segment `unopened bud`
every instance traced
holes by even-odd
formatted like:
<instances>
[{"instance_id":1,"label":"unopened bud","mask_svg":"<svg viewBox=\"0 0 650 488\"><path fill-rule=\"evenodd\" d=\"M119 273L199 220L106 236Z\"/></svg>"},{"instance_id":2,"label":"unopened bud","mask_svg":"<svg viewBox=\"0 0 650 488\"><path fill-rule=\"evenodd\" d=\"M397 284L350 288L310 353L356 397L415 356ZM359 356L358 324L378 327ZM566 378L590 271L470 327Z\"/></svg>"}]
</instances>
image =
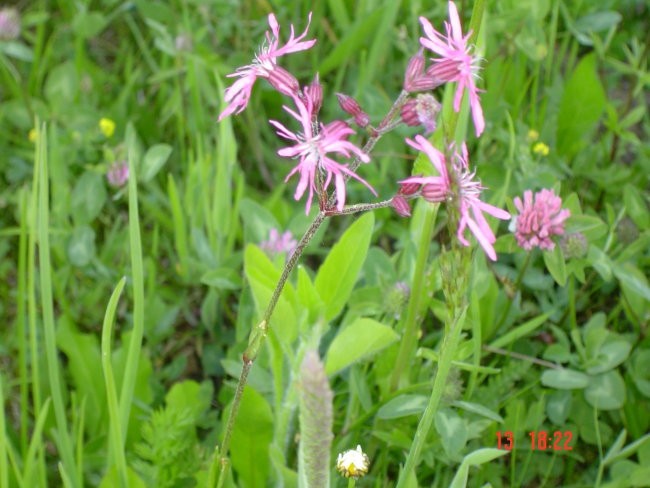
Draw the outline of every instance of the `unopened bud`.
<instances>
[{"instance_id":1,"label":"unopened bud","mask_svg":"<svg viewBox=\"0 0 650 488\"><path fill-rule=\"evenodd\" d=\"M408 217L411 215L410 206L407 200L403 196L398 194L393 197L391 201L391 205L397 214L403 217Z\"/></svg>"},{"instance_id":2,"label":"unopened bud","mask_svg":"<svg viewBox=\"0 0 650 488\"><path fill-rule=\"evenodd\" d=\"M586 255L588 248L588 243L586 237L582 233L578 232L576 233L567 234L563 236L560 242L561 247L564 254L567 258L580 258Z\"/></svg>"},{"instance_id":3,"label":"unopened bud","mask_svg":"<svg viewBox=\"0 0 650 488\"><path fill-rule=\"evenodd\" d=\"M406 124L410 126L423 126L425 130L425 134L429 134L435 130L437 116L441 109L441 106L432 94L418 94L416 98L408 100L402 107L401 112L401 120Z\"/></svg>"},{"instance_id":4,"label":"unopened bud","mask_svg":"<svg viewBox=\"0 0 650 488\"><path fill-rule=\"evenodd\" d=\"M369 117L363 110L357 101L353 98L347 95L341 93L337 93L337 96L340 106L344 111L352 116L357 124L361 127L366 127L370 121Z\"/></svg>"},{"instance_id":5,"label":"unopened bud","mask_svg":"<svg viewBox=\"0 0 650 488\"><path fill-rule=\"evenodd\" d=\"M452 59L445 59L437 62L431 66L426 70L426 74L433 78L442 82L447 82L456 80L459 74L459 62Z\"/></svg>"},{"instance_id":6,"label":"unopened bud","mask_svg":"<svg viewBox=\"0 0 650 488\"><path fill-rule=\"evenodd\" d=\"M639 229L632 219L628 217L624 217L619 223L616 229L618 238L623 244L630 244L636 240L639 236Z\"/></svg>"},{"instance_id":7,"label":"unopened bud","mask_svg":"<svg viewBox=\"0 0 650 488\"><path fill-rule=\"evenodd\" d=\"M420 51L409 60L405 74L403 89L409 92L415 92L432 90L441 84L441 81L425 73L424 69L425 63L425 59L422 52L422 48Z\"/></svg>"},{"instance_id":8,"label":"unopened bud","mask_svg":"<svg viewBox=\"0 0 650 488\"><path fill-rule=\"evenodd\" d=\"M298 80L290 73L282 67L277 66L270 71L267 79L272 86L281 93L288 96L295 96L298 92L300 88Z\"/></svg>"},{"instance_id":9,"label":"unopened bud","mask_svg":"<svg viewBox=\"0 0 650 488\"><path fill-rule=\"evenodd\" d=\"M304 95L310 105L311 103L311 113L316 114L319 112L322 105L323 97L323 90L322 86L319 81L319 76L317 72L312 82L304 88Z\"/></svg>"},{"instance_id":10,"label":"unopened bud","mask_svg":"<svg viewBox=\"0 0 650 488\"><path fill-rule=\"evenodd\" d=\"M410 182L406 181L407 182L400 182L400 188L398 193L401 195L405 195L409 196L414 194L420 190L421 183ZM417 174L413 176L418 176Z\"/></svg>"}]
</instances>

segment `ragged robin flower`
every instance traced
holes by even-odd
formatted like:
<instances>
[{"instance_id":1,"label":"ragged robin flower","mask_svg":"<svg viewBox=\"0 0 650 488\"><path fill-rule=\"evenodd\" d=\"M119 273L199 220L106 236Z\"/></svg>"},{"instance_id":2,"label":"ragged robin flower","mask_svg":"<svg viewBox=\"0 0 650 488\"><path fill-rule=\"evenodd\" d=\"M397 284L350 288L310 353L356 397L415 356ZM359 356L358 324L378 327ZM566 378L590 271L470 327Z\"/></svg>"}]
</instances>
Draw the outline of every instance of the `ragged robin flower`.
<instances>
[{"instance_id":1,"label":"ragged robin flower","mask_svg":"<svg viewBox=\"0 0 650 488\"><path fill-rule=\"evenodd\" d=\"M346 139L355 132L344 122L336 120L326 125L313 123L312 113L299 97L294 97L297 112L285 106L284 110L301 123L302 132L296 133L291 131L279 122L273 120L269 121L276 129L278 135L297 144L278 150L278 155L289 158L298 158L299 162L293 170L286 177L285 182L296 173L301 174L294 197L298 201L309 188L309 194L306 204L306 213L308 213L312 202L314 192L318 190L326 190L333 178L336 191L337 208L340 212L344 208L346 194L345 183L346 175L359 181L366 186L376 195L374 189L364 180L349 169L346 165L338 163L329 157L328 153L336 153L347 158L354 156L358 157L360 161L368 163L370 157ZM317 172L321 172L325 180L322 189L317 188Z\"/></svg>"},{"instance_id":2,"label":"ragged robin flower","mask_svg":"<svg viewBox=\"0 0 650 488\"><path fill-rule=\"evenodd\" d=\"M438 174L433 176L416 176L400 181L401 185L416 183L421 185L420 194L424 199L434 203L446 202L451 203L456 202L459 214L458 227L456 231L457 238L462 245L469 246L469 242L465 236L465 230L469 229L490 259L496 261L496 253L493 246L496 239L483 213L504 220L510 219L510 213L481 201L480 196L483 188L479 180L475 180L475 173L469 170L467 147L463 144L460 152L456 151L452 152L451 165L447 162L444 154L432 146L428 140L420 135L416 135L414 140L405 140L409 145L425 153Z\"/></svg>"},{"instance_id":3,"label":"ragged robin flower","mask_svg":"<svg viewBox=\"0 0 650 488\"><path fill-rule=\"evenodd\" d=\"M444 82L457 82L457 87L454 100L454 111L459 112L464 91L467 91L477 137L483 132L485 125L482 109L475 80L478 76L480 58L470 53L472 47L467 44L472 32L469 32L463 36L458 12L454 3L449 1L449 22L445 22L447 36L437 32L425 17L419 17L426 37L420 37L420 44L440 57L432 58L433 65L425 72L434 78Z\"/></svg>"},{"instance_id":4,"label":"ragged robin flower","mask_svg":"<svg viewBox=\"0 0 650 488\"><path fill-rule=\"evenodd\" d=\"M277 58L287 54L309 49L316 43L315 39L304 41L311 21L311 13L310 13L307 27L301 35L295 37L293 24L290 27L291 33L288 41L283 46L279 46L279 33L280 27L274 14L269 14L268 20L271 31L266 31L266 40L260 48L251 64L239 68L233 73L226 76L239 78L226 90L224 99L228 104L219 116L218 121L234 113L239 113L245 109L250 98L252 89L258 77L264 78L270 81L274 87L284 94L292 96L299 87L298 83L292 75L277 65Z\"/></svg>"}]
</instances>

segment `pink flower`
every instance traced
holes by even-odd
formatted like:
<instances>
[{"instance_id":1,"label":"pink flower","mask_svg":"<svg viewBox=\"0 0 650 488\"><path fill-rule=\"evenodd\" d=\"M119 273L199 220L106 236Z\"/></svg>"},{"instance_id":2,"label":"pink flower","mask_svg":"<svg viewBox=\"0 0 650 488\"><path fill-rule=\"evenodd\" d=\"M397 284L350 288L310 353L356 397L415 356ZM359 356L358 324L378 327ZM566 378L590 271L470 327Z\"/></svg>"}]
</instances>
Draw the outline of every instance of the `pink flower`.
<instances>
[{"instance_id":1,"label":"pink flower","mask_svg":"<svg viewBox=\"0 0 650 488\"><path fill-rule=\"evenodd\" d=\"M431 145L427 139L420 135L415 135L415 141L406 138L407 144L416 149L425 153L439 176L413 176L400 181L401 189L407 189L413 193L411 185L416 184L420 185L421 196L426 200L435 203L446 201L452 196L451 189L451 182L448 173L443 153Z\"/></svg>"},{"instance_id":2,"label":"pink flower","mask_svg":"<svg viewBox=\"0 0 650 488\"><path fill-rule=\"evenodd\" d=\"M553 190L543 189L534 195L531 190L524 191L524 201L517 197L513 201L519 213L515 221L515 236L519 245L527 251L537 247L548 250L553 250L556 244L550 239L554 235L564 235L564 222L570 215L570 211L562 208L562 201L560 197L555 195Z\"/></svg>"},{"instance_id":3,"label":"pink flower","mask_svg":"<svg viewBox=\"0 0 650 488\"><path fill-rule=\"evenodd\" d=\"M129 167L127 161L117 161L110 166L106 174L107 182L112 186L118 188L124 186L128 180L129 176Z\"/></svg>"},{"instance_id":4,"label":"pink flower","mask_svg":"<svg viewBox=\"0 0 650 488\"><path fill-rule=\"evenodd\" d=\"M277 67L277 58L290 53L306 50L310 48L315 44L316 40L301 41L306 36L311 20L310 12L307 28L300 36L295 37L293 24L290 26L291 34L289 39L284 46L279 47L279 26L274 14L269 14L268 21L272 32L266 31L266 41L261 47L251 64L239 68L227 77L239 77L226 91L224 99L228 104L219 117L219 121L233 113L239 113L245 109L250 98L253 85L258 77L271 79L273 86L284 94L293 95L292 90L298 87L297 81L287 71Z\"/></svg>"},{"instance_id":5,"label":"pink flower","mask_svg":"<svg viewBox=\"0 0 650 488\"><path fill-rule=\"evenodd\" d=\"M261 242L260 245L261 249L272 255L286 253L291 254L295 249L297 245L297 242L290 231L286 231L281 235L275 227L270 230L268 240Z\"/></svg>"},{"instance_id":6,"label":"pink flower","mask_svg":"<svg viewBox=\"0 0 650 488\"><path fill-rule=\"evenodd\" d=\"M496 260L496 253L493 246L496 239L485 218L483 212L503 220L510 219L510 213L481 201L480 194L483 188L479 181L474 181L475 172L469 172L467 148L464 143L460 153L454 152L451 167L452 175L449 174L445 158L441 152L432 146L428 140L420 135L415 135L415 142L408 139L405 141L414 148L424 152L440 176L411 177L401 181L401 185L416 183L421 184L421 196L431 202L440 202L457 200L460 217L458 224L457 237L462 245L469 247L469 243L465 237L465 229L469 228L491 260Z\"/></svg>"},{"instance_id":7,"label":"pink flower","mask_svg":"<svg viewBox=\"0 0 650 488\"><path fill-rule=\"evenodd\" d=\"M469 54L470 48L467 44L471 32L463 37L458 12L454 3L449 1L449 14L450 22L445 22L447 37L441 34L435 30L426 18L420 16L420 21L427 37L421 37L420 42L422 46L431 50L441 58L432 58L433 65L427 70L427 74L446 82L458 82L454 100L454 111L459 112L464 90L468 92L471 110L477 137L483 132L485 124L477 89L474 80L478 72L480 59Z\"/></svg>"},{"instance_id":8,"label":"pink flower","mask_svg":"<svg viewBox=\"0 0 650 488\"><path fill-rule=\"evenodd\" d=\"M328 157L328 153L336 153L348 158L354 155L364 162L369 162L369 157L346 138L355 132L345 122L339 121L334 121L326 125L320 124L312 124L312 113L300 98L294 97L298 112L284 106L286 111L302 124L302 133L294 133L277 121L269 121L277 130L277 134L286 139L297 142L296 144L277 151L280 156L299 159L299 163L286 177L285 182L297 172L301 174L294 196L296 200L300 199L308 187L309 194L306 204L306 213L309 212L314 192L317 188L316 181L316 170L323 172L325 179L322 190L326 190L333 178L335 183L338 211L342 210L345 203L345 175L352 177L365 185L376 195L374 189L364 180L348 169L347 165L340 164Z\"/></svg>"}]
</instances>

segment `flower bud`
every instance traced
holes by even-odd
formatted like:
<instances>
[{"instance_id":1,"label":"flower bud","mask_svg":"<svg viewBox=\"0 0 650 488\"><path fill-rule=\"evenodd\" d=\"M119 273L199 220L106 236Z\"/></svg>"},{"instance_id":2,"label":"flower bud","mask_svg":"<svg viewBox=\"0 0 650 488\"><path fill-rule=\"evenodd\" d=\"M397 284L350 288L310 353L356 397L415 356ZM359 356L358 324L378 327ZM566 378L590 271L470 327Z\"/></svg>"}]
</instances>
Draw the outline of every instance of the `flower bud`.
<instances>
[{"instance_id":1,"label":"flower bud","mask_svg":"<svg viewBox=\"0 0 650 488\"><path fill-rule=\"evenodd\" d=\"M404 123L410 126L423 126L425 130L425 134L429 134L435 130L437 116L441 109L441 106L432 94L418 94L416 98L408 100L402 107L401 112L401 118Z\"/></svg>"},{"instance_id":2,"label":"flower bud","mask_svg":"<svg viewBox=\"0 0 650 488\"><path fill-rule=\"evenodd\" d=\"M348 478L352 477L356 478L361 477L367 474L369 467L369 458L362 450L359 444L356 449L352 450L352 449L339 454L337 460L337 469L344 477Z\"/></svg>"},{"instance_id":3,"label":"flower bud","mask_svg":"<svg viewBox=\"0 0 650 488\"><path fill-rule=\"evenodd\" d=\"M340 106L344 111L352 116L357 124L361 127L366 127L370 121L369 117L363 110L355 99L347 95L341 93L337 93L337 96Z\"/></svg>"},{"instance_id":4,"label":"flower bud","mask_svg":"<svg viewBox=\"0 0 650 488\"><path fill-rule=\"evenodd\" d=\"M410 196L416 193L420 190L421 183L410 182L400 182L400 188L397 194ZM420 176L418 175L412 175L415 176Z\"/></svg>"},{"instance_id":5,"label":"flower bud","mask_svg":"<svg viewBox=\"0 0 650 488\"><path fill-rule=\"evenodd\" d=\"M588 249L588 243L586 237L582 233L578 232L575 233L567 234L562 237L560 244L564 255L568 258L580 258L586 256Z\"/></svg>"},{"instance_id":6,"label":"flower bud","mask_svg":"<svg viewBox=\"0 0 650 488\"><path fill-rule=\"evenodd\" d=\"M426 74L442 83L457 80L459 73L459 62L452 59L444 59L432 65L426 70Z\"/></svg>"},{"instance_id":7,"label":"flower bud","mask_svg":"<svg viewBox=\"0 0 650 488\"><path fill-rule=\"evenodd\" d=\"M290 73L282 67L277 66L270 71L267 79L272 86L282 94L293 97L298 93L300 86L298 80Z\"/></svg>"},{"instance_id":8,"label":"flower bud","mask_svg":"<svg viewBox=\"0 0 650 488\"><path fill-rule=\"evenodd\" d=\"M391 201L391 205L398 215L404 217L408 217L411 215L410 206L404 196L398 194L393 197Z\"/></svg>"},{"instance_id":9,"label":"flower bud","mask_svg":"<svg viewBox=\"0 0 650 488\"><path fill-rule=\"evenodd\" d=\"M435 78L426 74L424 70L425 63L425 59L422 53L422 49L420 49L417 54L412 57L408 62L405 74L403 87L406 91L411 92L426 91L434 89L442 83Z\"/></svg>"},{"instance_id":10,"label":"flower bud","mask_svg":"<svg viewBox=\"0 0 650 488\"><path fill-rule=\"evenodd\" d=\"M322 86L319 81L319 76L317 72L312 82L304 88L304 95L308 102L311 106L312 110L311 109L312 114L316 114L319 112L322 105L323 97L323 90Z\"/></svg>"}]
</instances>

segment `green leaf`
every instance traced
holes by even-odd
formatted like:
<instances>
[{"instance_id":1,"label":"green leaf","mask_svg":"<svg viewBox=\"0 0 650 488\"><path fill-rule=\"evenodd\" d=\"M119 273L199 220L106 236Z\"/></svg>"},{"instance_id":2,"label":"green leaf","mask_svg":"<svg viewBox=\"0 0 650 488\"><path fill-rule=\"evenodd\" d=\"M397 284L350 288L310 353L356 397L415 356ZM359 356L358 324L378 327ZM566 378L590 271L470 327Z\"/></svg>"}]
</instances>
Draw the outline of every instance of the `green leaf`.
<instances>
[{"instance_id":1,"label":"green leaf","mask_svg":"<svg viewBox=\"0 0 650 488\"><path fill-rule=\"evenodd\" d=\"M102 31L107 24L107 18L99 12L80 12L73 18L72 27L75 34L84 39L94 37Z\"/></svg>"},{"instance_id":2,"label":"green leaf","mask_svg":"<svg viewBox=\"0 0 650 488\"><path fill-rule=\"evenodd\" d=\"M572 401L572 392L565 390L560 390L549 395L546 405L546 412L550 420L555 424L561 426L565 424L570 412Z\"/></svg>"},{"instance_id":3,"label":"green leaf","mask_svg":"<svg viewBox=\"0 0 650 488\"><path fill-rule=\"evenodd\" d=\"M567 279L567 272L565 260L561 247L562 246L556 245L552 251L547 251L543 253L544 261L548 270L558 285L565 286Z\"/></svg>"},{"instance_id":4,"label":"green leaf","mask_svg":"<svg viewBox=\"0 0 650 488\"><path fill-rule=\"evenodd\" d=\"M462 409L466 411L471 412L489 419L499 423L503 423L503 418L499 414L488 408L480 404L471 402L463 401L455 401L451 404L454 406Z\"/></svg>"},{"instance_id":5,"label":"green leaf","mask_svg":"<svg viewBox=\"0 0 650 488\"><path fill-rule=\"evenodd\" d=\"M322 62L316 71L322 76L347 62L353 53L358 53L367 48L369 39L373 39L373 34L377 31L380 22L384 14L385 6L377 9L369 15L359 17L359 21L347 30L346 34L336 45L332 51Z\"/></svg>"},{"instance_id":6,"label":"green leaf","mask_svg":"<svg viewBox=\"0 0 650 488\"><path fill-rule=\"evenodd\" d=\"M541 383L545 386L562 390L575 389L581 389L586 387L589 383L589 376L583 373L577 371L566 369L550 369L543 372L541 379Z\"/></svg>"},{"instance_id":7,"label":"green leaf","mask_svg":"<svg viewBox=\"0 0 650 488\"><path fill-rule=\"evenodd\" d=\"M213 395L213 388L212 383L205 381L199 384L195 381L190 380L186 380L178 383L174 384L165 397L165 401L168 408L180 411L185 410L190 411L195 424L203 414L210 408Z\"/></svg>"},{"instance_id":8,"label":"green leaf","mask_svg":"<svg viewBox=\"0 0 650 488\"><path fill-rule=\"evenodd\" d=\"M650 287L644 274L630 263L619 264L617 263L612 263L612 270L617 279L621 282L625 291L631 291L650 302Z\"/></svg>"},{"instance_id":9,"label":"green leaf","mask_svg":"<svg viewBox=\"0 0 650 488\"><path fill-rule=\"evenodd\" d=\"M468 435L466 423L455 411L445 408L437 412L435 418L435 426L437 431L440 435L440 439L446 454L453 459L457 457L465 446L468 440Z\"/></svg>"},{"instance_id":10,"label":"green leaf","mask_svg":"<svg viewBox=\"0 0 650 488\"><path fill-rule=\"evenodd\" d=\"M85 226L77 226L74 230L68 242L67 251L67 255L69 260L74 266L81 267L85 266L91 262L95 255L95 234L91 227Z\"/></svg>"},{"instance_id":11,"label":"green leaf","mask_svg":"<svg viewBox=\"0 0 650 488\"><path fill-rule=\"evenodd\" d=\"M223 267L215 269L206 272L202 275L200 281L205 285L216 288L220 290L233 290L240 289L242 285L241 279L238 273L231 268Z\"/></svg>"},{"instance_id":12,"label":"green leaf","mask_svg":"<svg viewBox=\"0 0 650 488\"><path fill-rule=\"evenodd\" d=\"M261 250L253 245L248 245L244 253L244 270L252 291L259 317L263 314L268 304L280 277L281 273ZM292 285L287 281L279 298L274 312L272 316L270 325L276 330L280 339L287 344L291 343L297 336L297 319L293 304L295 303L295 293Z\"/></svg>"},{"instance_id":13,"label":"green leaf","mask_svg":"<svg viewBox=\"0 0 650 488\"><path fill-rule=\"evenodd\" d=\"M325 311L324 316L326 320L331 320L339 314L345 305L351 293L367 254L374 224L374 213L367 213L361 217L349 227L332 249L318 271L315 281L316 290L325 304Z\"/></svg>"},{"instance_id":14,"label":"green leaf","mask_svg":"<svg viewBox=\"0 0 650 488\"><path fill-rule=\"evenodd\" d=\"M528 335L545 323L551 313L550 312L538 316L512 329L512 330L490 343L490 347L499 348L505 347L519 339Z\"/></svg>"},{"instance_id":15,"label":"green leaf","mask_svg":"<svg viewBox=\"0 0 650 488\"><path fill-rule=\"evenodd\" d=\"M239 412L240 421L235 423L232 434L230 454L232 465L240 478L240 484L249 488L261 488L267 486L269 479L269 470L270 466L268 452L273 436L273 415L270 407L264 397L251 388L246 387L242 396Z\"/></svg>"},{"instance_id":16,"label":"green leaf","mask_svg":"<svg viewBox=\"0 0 650 488\"><path fill-rule=\"evenodd\" d=\"M602 84L596 70L596 55L592 53L583 57L576 67L566 83L560 104L556 135L559 155L571 157L577 153L581 147L584 139L595 127L605 107L606 97Z\"/></svg>"},{"instance_id":17,"label":"green leaf","mask_svg":"<svg viewBox=\"0 0 650 488\"><path fill-rule=\"evenodd\" d=\"M279 229L280 227L274 216L267 209L251 199L243 198L240 203L239 212L243 223L245 235L244 240L248 242L259 243L269 238L269 229L274 228Z\"/></svg>"},{"instance_id":18,"label":"green leaf","mask_svg":"<svg viewBox=\"0 0 650 488\"><path fill-rule=\"evenodd\" d=\"M585 398L588 403L599 410L612 410L620 408L625 404L626 394L624 381L617 371L610 371L607 373L589 378L589 383L584 392Z\"/></svg>"},{"instance_id":19,"label":"green leaf","mask_svg":"<svg viewBox=\"0 0 650 488\"><path fill-rule=\"evenodd\" d=\"M594 359L594 364L588 367L585 371L589 374L599 374L611 370L625 361L628 357L631 351L631 345L626 341L622 339L610 339L598 349L597 355Z\"/></svg>"},{"instance_id":20,"label":"green leaf","mask_svg":"<svg viewBox=\"0 0 650 488\"><path fill-rule=\"evenodd\" d=\"M151 181L164 165L167 161L172 151L172 147L167 144L157 144L148 149L144 156L141 167L141 173L139 180L144 183Z\"/></svg>"},{"instance_id":21,"label":"green leaf","mask_svg":"<svg viewBox=\"0 0 650 488\"><path fill-rule=\"evenodd\" d=\"M607 234L608 230L608 226L599 218L594 216L574 214L572 213L571 218L567 221L567 225L566 229L567 233L575 233L579 232L584 235L588 242L592 242L597 239Z\"/></svg>"},{"instance_id":22,"label":"green leaf","mask_svg":"<svg viewBox=\"0 0 650 488\"><path fill-rule=\"evenodd\" d=\"M69 319L64 316L59 319L56 341L58 348L65 353L68 359L68 370L71 375L76 389L80 396L86 398L85 409L86 420L85 425L91 435L95 436L104 433L104 429L108 415L106 395L102 370L99 344L96 335L80 333Z\"/></svg>"},{"instance_id":23,"label":"green leaf","mask_svg":"<svg viewBox=\"0 0 650 488\"><path fill-rule=\"evenodd\" d=\"M338 333L332 342L328 350L325 369L328 375L336 373L357 361L376 353L397 341L399 336L389 327L369 318L360 318Z\"/></svg>"},{"instance_id":24,"label":"green leaf","mask_svg":"<svg viewBox=\"0 0 650 488\"><path fill-rule=\"evenodd\" d=\"M92 171L86 171L79 179L75 185L71 197L71 205L72 215L76 223L81 224L89 224L99 215L107 199L107 194L103 178L100 174Z\"/></svg>"},{"instance_id":25,"label":"green leaf","mask_svg":"<svg viewBox=\"0 0 650 488\"><path fill-rule=\"evenodd\" d=\"M631 184L626 184L623 190L623 199L627 213L637 226L641 229L646 229L650 228L650 213L646 203L638 188Z\"/></svg>"},{"instance_id":26,"label":"green leaf","mask_svg":"<svg viewBox=\"0 0 650 488\"><path fill-rule=\"evenodd\" d=\"M419 414L424 411L428 402L428 397L424 395L403 394L392 399L383 405L377 412L377 418L384 419L392 419L399 418L415 414Z\"/></svg>"}]
</instances>

